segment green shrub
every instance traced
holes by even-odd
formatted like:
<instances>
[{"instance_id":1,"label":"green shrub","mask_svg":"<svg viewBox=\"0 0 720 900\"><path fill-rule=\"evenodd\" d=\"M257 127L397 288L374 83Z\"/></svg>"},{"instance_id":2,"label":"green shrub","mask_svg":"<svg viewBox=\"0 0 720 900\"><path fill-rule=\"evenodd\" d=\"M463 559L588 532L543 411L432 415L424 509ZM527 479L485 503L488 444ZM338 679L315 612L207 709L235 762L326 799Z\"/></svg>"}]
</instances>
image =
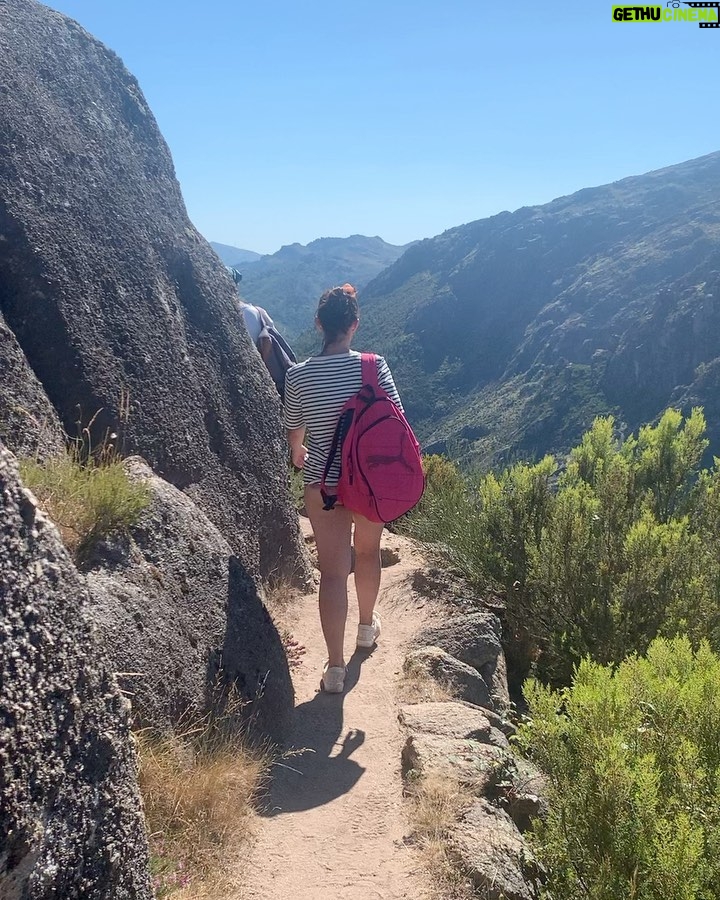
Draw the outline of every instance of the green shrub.
<instances>
[{"instance_id":1,"label":"green shrub","mask_svg":"<svg viewBox=\"0 0 720 900\"><path fill-rule=\"evenodd\" d=\"M72 448L65 455L50 459L43 463L28 459L19 461L21 476L26 486L34 493L49 516L58 527L66 545L78 561L82 561L99 539L126 528L135 523L143 509L147 507L151 496L146 485L129 481L121 460L111 454L102 454L84 460Z\"/></svg>"},{"instance_id":2,"label":"green shrub","mask_svg":"<svg viewBox=\"0 0 720 900\"><path fill-rule=\"evenodd\" d=\"M546 820L536 822L531 839L539 859L549 874L543 897L559 900L709 900L720 898L720 716L720 660L704 641L694 653L687 638L657 639L650 645L646 658L629 658L616 669L586 660L580 663L573 686L556 692L533 680L525 686L532 721L519 729L518 743L549 777L549 810Z\"/></svg>"},{"instance_id":3,"label":"green shrub","mask_svg":"<svg viewBox=\"0 0 720 900\"><path fill-rule=\"evenodd\" d=\"M409 534L432 544L481 591L492 589L506 599L506 649L511 677L521 682L531 670L555 685L568 684L579 661L587 655L602 663L619 662L630 652L644 652L655 636L687 633L695 647L704 636L718 649L720 642L720 467L698 474L699 461L707 445L703 412L697 408L685 421L678 411L666 410L656 426L646 426L623 442L615 437L613 418L599 418L570 454L565 471L558 477L554 458L547 457L535 465L517 464L498 474L465 479L449 461L433 456L427 460L428 487L422 502L400 526Z\"/></svg>"},{"instance_id":4,"label":"green shrub","mask_svg":"<svg viewBox=\"0 0 720 900\"><path fill-rule=\"evenodd\" d=\"M467 490L466 481L452 462L440 455L429 455L422 460L426 477L426 488L421 500L411 513L394 524L397 529L432 546L454 566L466 572L474 571L478 578L484 576L484 570L475 572L474 567L478 549L484 539L479 526L477 505Z\"/></svg>"}]
</instances>

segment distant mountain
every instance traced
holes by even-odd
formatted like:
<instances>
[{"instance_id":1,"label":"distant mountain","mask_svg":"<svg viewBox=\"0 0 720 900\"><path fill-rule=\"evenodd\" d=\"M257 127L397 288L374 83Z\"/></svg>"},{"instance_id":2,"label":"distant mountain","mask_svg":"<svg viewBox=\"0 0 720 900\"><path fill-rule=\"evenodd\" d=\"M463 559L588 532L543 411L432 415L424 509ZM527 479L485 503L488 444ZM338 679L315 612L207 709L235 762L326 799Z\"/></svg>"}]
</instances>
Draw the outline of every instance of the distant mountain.
<instances>
[{"instance_id":1,"label":"distant mountain","mask_svg":"<svg viewBox=\"0 0 720 900\"><path fill-rule=\"evenodd\" d=\"M577 193L546 204L470 223L414 245L362 292L363 343L387 354L411 419L427 447L447 450L477 466L569 449L598 414L613 413L628 431L654 418L665 406L705 405L714 452L720 455L720 152L690 162Z\"/></svg>"},{"instance_id":2,"label":"distant mountain","mask_svg":"<svg viewBox=\"0 0 720 900\"><path fill-rule=\"evenodd\" d=\"M215 251L222 261L227 266L238 266L261 259L262 255L253 251L246 250L238 248L232 246L210 241L210 245Z\"/></svg>"},{"instance_id":3,"label":"distant mountain","mask_svg":"<svg viewBox=\"0 0 720 900\"><path fill-rule=\"evenodd\" d=\"M297 243L285 246L275 253L242 266L241 294L247 301L265 307L288 338L292 340L311 327L318 300L322 292L329 287L349 282L360 289L401 256L406 247L388 244L379 237L353 236L346 238L320 238L304 246Z\"/></svg>"}]
</instances>

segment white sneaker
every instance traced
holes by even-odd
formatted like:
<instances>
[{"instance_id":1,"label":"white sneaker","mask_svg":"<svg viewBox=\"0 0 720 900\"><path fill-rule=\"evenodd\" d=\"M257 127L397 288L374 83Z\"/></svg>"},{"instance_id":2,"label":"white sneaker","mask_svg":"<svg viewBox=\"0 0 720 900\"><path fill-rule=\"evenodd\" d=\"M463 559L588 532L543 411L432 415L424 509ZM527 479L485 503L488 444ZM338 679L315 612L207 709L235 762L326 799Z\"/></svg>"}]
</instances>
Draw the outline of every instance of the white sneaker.
<instances>
[{"instance_id":1,"label":"white sneaker","mask_svg":"<svg viewBox=\"0 0 720 900\"><path fill-rule=\"evenodd\" d=\"M362 649L370 649L376 644L381 632L381 621L378 613L373 613L372 624L368 625L359 624L358 629L356 647Z\"/></svg>"},{"instance_id":2,"label":"white sneaker","mask_svg":"<svg viewBox=\"0 0 720 900\"><path fill-rule=\"evenodd\" d=\"M327 661L324 666L321 681L322 690L329 693L342 693L344 689L344 683L346 672L346 668L341 666L329 667Z\"/></svg>"}]
</instances>

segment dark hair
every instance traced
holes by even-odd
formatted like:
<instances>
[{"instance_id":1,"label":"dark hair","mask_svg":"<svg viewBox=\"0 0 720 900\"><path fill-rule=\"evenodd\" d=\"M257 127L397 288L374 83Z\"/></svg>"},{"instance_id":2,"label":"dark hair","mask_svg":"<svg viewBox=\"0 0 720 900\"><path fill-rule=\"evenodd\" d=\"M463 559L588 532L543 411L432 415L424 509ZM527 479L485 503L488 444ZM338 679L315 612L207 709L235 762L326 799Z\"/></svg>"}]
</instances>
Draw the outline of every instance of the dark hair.
<instances>
[{"instance_id":1,"label":"dark hair","mask_svg":"<svg viewBox=\"0 0 720 900\"><path fill-rule=\"evenodd\" d=\"M358 307L355 288L347 283L339 287L335 287L324 292L319 300L317 315L323 330L324 339L323 348L337 340L340 336L344 335L353 324L358 321Z\"/></svg>"}]
</instances>

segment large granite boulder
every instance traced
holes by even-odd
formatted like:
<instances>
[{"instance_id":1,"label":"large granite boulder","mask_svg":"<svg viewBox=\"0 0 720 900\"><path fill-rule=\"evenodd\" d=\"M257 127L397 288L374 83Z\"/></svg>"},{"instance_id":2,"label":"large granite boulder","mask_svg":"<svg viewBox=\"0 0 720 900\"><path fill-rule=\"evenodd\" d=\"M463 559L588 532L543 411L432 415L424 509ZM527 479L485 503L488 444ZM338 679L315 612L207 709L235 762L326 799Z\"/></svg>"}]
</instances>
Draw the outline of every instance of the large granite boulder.
<instances>
[{"instance_id":1,"label":"large granite boulder","mask_svg":"<svg viewBox=\"0 0 720 900\"><path fill-rule=\"evenodd\" d=\"M0 13L0 312L69 434L94 417L94 438L116 431L123 450L141 454L157 473L190 495L218 527L252 575L294 576L305 572L304 557L287 485L287 454L276 391L244 327L232 281L221 262L187 217L170 154L138 85L118 58L71 20L33 0L3 0Z\"/></svg>"},{"instance_id":2,"label":"large granite boulder","mask_svg":"<svg viewBox=\"0 0 720 900\"><path fill-rule=\"evenodd\" d=\"M497 780L497 773L504 769L510 756L507 739L499 727L499 718L488 711L465 703L451 701L447 702L424 702L405 706L400 711L399 720L407 730L407 739L402 751L402 771L406 778L412 773L415 779L438 778L443 781L457 782L470 792L480 795L487 793Z\"/></svg>"},{"instance_id":3,"label":"large granite boulder","mask_svg":"<svg viewBox=\"0 0 720 900\"><path fill-rule=\"evenodd\" d=\"M31 369L11 330L7 326L0 312L0 440L16 455L42 459L56 454L64 450L64 434L57 415L42 386Z\"/></svg>"},{"instance_id":4,"label":"large granite boulder","mask_svg":"<svg viewBox=\"0 0 720 900\"><path fill-rule=\"evenodd\" d=\"M426 701L403 706L399 714L399 722L411 731L443 736L460 740L472 740L509 750L508 736L515 732L514 726L489 710L478 707L471 703L459 701Z\"/></svg>"},{"instance_id":5,"label":"large granite boulder","mask_svg":"<svg viewBox=\"0 0 720 900\"><path fill-rule=\"evenodd\" d=\"M105 664L86 620L88 595L53 526L36 508L33 496L21 489L13 457L0 445L0 895L5 900L151 900L147 870L148 856L141 805L136 783L136 762L130 736L127 705Z\"/></svg>"},{"instance_id":6,"label":"large granite boulder","mask_svg":"<svg viewBox=\"0 0 720 900\"><path fill-rule=\"evenodd\" d=\"M279 742L284 737L293 706L293 690L283 645L247 571L220 532L186 495L157 476L137 456L124 462L129 478L144 482L150 491L150 503L126 535L112 537L97 544L86 573L91 596L90 613L96 625L99 638L124 690L130 695L137 724L162 729L174 726L180 718L193 722L232 684L248 705L245 711L260 736L268 735Z\"/></svg>"},{"instance_id":7,"label":"large granite boulder","mask_svg":"<svg viewBox=\"0 0 720 900\"><path fill-rule=\"evenodd\" d=\"M502 900L529 900L536 896L535 883L540 874L530 849L523 836L534 819L547 813L547 787L545 777L528 761L515 755L507 736L515 729L495 713L465 702L447 701L405 705L398 716L408 734L402 753L402 773L416 791L427 781L459 786L468 801L460 816L449 825L448 850L463 872L469 877L480 896Z\"/></svg>"}]
</instances>

